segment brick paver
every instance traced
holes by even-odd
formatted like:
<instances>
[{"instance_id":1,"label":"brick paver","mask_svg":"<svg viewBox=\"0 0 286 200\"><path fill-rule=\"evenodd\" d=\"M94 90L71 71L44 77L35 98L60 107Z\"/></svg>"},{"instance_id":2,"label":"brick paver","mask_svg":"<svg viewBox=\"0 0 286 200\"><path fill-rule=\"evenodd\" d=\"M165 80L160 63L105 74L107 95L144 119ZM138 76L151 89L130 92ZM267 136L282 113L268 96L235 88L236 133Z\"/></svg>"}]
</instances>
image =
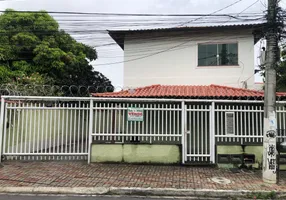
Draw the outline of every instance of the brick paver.
<instances>
[{"instance_id":1,"label":"brick paver","mask_svg":"<svg viewBox=\"0 0 286 200\"><path fill-rule=\"evenodd\" d=\"M242 172L238 173L234 173L226 169L220 169L209 167L177 166L140 165L118 164L91 164L89 165L84 162L26 162L12 161L3 163L3 167L0 167L0 187L27 186L70 187L127 187L160 188L196 189L236 189L253 190L286 191L286 172L281 173L280 183L272 185L263 183L261 176L261 171L254 171L250 173ZM214 177L223 177L231 180L231 183L226 185L215 183L210 180Z\"/></svg>"}]
</instances>

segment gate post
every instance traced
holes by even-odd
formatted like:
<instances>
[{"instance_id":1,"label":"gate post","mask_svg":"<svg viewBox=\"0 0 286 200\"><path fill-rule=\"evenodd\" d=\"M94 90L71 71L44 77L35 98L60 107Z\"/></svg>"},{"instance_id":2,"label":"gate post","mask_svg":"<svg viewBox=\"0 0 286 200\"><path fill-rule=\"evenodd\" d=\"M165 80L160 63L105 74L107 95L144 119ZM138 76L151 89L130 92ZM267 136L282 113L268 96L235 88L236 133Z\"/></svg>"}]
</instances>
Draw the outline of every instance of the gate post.
<instances>
[{"instance_id":1,"label":"gate post","mask_svg":"<svg viewBox=\"0 0 286 200\"><path fill-rule=\"evenodd\" d=\"M1 109L0 113L1 111L0 116L0 164L2 161L2 156L3 144L2 137L3 139L4 123L4 117L5 101L3 97L1 99Z\"/></svg>"},{"instance_id":2,"label":"gate post","mask_svg":"<svg viewBox=\"0 0 286 200\"><path fill-rule=\"evenodd\" d=\"M213 101L210 107L210 160L214 165L215 161L215 102Z\"/></svg>"},{"instance_id":3,"label":"gate post","mask_svg":"<svg viewBox=\"0 0 286 200\"><path fill-rule=\"evenodd\" d=\"M89 130L88 145L88 164L90 164L91 160L91 149L92 141L93 125L93 101L94 100L90 99L90 107L89 112L90 110L89 117Z\"/></svg>"},{"instance_id":4,"label":"gate post","mask_svg":"<svg viewBox=\"0 0 286 200\"><path fill-rule=\"evenodd\" d=\"M185 136L186 132L186 116L185 103L183 100L181 103L181 128L182 140L181 144L182 142L182 164L185 164L186 156L186 134Z\"/></svg>"}]
</instances>

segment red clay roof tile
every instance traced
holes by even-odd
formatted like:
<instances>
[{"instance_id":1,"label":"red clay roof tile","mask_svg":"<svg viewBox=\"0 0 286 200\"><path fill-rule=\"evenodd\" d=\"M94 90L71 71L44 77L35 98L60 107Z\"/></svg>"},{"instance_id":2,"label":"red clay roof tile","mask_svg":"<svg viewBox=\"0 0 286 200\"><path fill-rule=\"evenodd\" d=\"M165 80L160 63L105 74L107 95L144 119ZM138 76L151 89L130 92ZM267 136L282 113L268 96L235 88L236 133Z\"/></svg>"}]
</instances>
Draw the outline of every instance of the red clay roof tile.
<instances>
[{"instance_id":1,"label":"red clay roof tile","mask_svg":"<svg viewBox=\"0 0 286 200\"><path fill-rule=\"evenodd\" d=\"M154 85L128 90L123 90L118 92L96 93L92 94L92 96L97 97L125 98L129 97L130 98L227 98L231 97L236 98L262 98L264 95L264 93L260 91L224 86L217 85L211 84L213 85L205 86L197 85L199 86L189 85ZM277 96L281 96L286 97L286 93L281 92L277 92Z\"/></svg>"}]
</instances>

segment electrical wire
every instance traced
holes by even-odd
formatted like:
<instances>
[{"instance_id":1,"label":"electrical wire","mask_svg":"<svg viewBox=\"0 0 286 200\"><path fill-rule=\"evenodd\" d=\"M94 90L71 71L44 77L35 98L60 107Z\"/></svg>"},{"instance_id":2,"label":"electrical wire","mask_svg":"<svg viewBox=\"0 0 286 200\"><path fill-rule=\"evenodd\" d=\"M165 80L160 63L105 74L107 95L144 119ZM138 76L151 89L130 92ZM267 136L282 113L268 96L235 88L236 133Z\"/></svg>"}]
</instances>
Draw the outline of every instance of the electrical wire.
<instances>
[{"instance_id":1,"label":"electrical wire","mask_svg":"<svg viewBox=\"0 0 286 200\"><path fill-rule=\"evenodd\" d=\"M247 10L260 1L261 0L256 0L256 1L243 10L238 14L242 13Z\"/></svg>"},{"instance_id":2,"label":"electrical wire","mask_svg":"<svg viewBox=\"0 0 286 200\"><path fill-rule=\"evenodd\" d=\"M96 66L100 66L111 65L125 63L140 60L149 57L153 56L166 52L179 50L184 48L188 48L192 46L196 46L198 44L193 44L189 46L181 48L177 48L191 41L191 40L189 40L187 41L179 44L157 52L153 53L137 58L127 60L123 61L107 63L99 64L94 65ZM216 41L225 41L225 37L223 37L219 39L214 39L204 42L206 43ZM240 37L232 37L234 38L228 37L229 40L233 39L237 39ZM192 38L192 40L195 40L197 39ZM247 37L241 37L244 38L249 38Z\"/></svg>"},{"instance_id":3,"label":"electrical wire","mask_svg":"<svg viewBox=\"0 0 286 200\"><path fill-rule=\"evenodd\" d=\"M72 34L89 34L100 33L104 33L107 31L103 30L87 30L83 31L73 30L69 30L69 33ZM169 50L170 51L174 48L178 47L176 46L174 47L167 50L167 51ZM64 12L65 14L72 14L69 12ZM111 44L106 45L108 46L111 45L115 45L115 43ZM79 13L82 14L92 14L90 13ZM94 14L104 14L102 13L91 13ZM226 8L223 8L218 11L215 12L218 12L222 10ZM75 13L71 13L74 14L80 14L77 12ZM149 57L149 55L144 55L144 57L147 56ZM204 17L208 16L209 14L208 15L204 15ZM95 46L98 47L100 47L100 45ZM157 50L153 48L152 48L152 50ZM229 8L231 5L233 4L229 5ZM25 11L21 11L19 12L23 12ZM55 12L55 13L59 13L59 12ZM62 12L60 12L62 14L64 13ZM44 34L43 32L40 34ZM144 51L146 52L146 48ZM162 50L163 52L166 50ZM139 15L142 16L142 14ZM226 14L222 15L225 16L225 15ZM239 2L238 0L237 3ZM40 13L42 12L37 12ZM106 14L105 12L104 15ZM124 15L126 16L125 13ZM155 55L157 54L156 52ZM239 0L241 1L243 0ZM130 15L129 13L128 15ZM161 14L160 16L162 16ZM180 16L182 16L181 14ZM215 16L214 14L213 16ZM219 22L221 22L220 20ZM209 21L208 23L210 23ZM159 39L161 39L160 37ZM104 44L103 46L105 46ZM157 39L158 41L158 38Z\"/></svg>"},{"instance_id":4,"label":"electrical wire","mask_svg":"<svg viewBox=\"0 0 286 200\"><path fill-rule=\"evenodd\" d=\"M167 44L174 41L182 40L186 39L186 38L185 34L184 36L179 32L174 32L176 33L171 33L167 36L163 35L155 37L149 34L150 35L145 35L145 37L141 37L141 38L137 36L129 37L130 40L139 39L140 39L140 41L136 41L136 43L153 42L165 40L168 40ZM13 31L10 33L19 33L26 32L31 33L35 32L37 35L44 36L48 36L51 34L61 34L56 31L34 31L28 30L30 31ZM98 30L78 31L71 31L70 29L69 33L85 33L87 34L98 33L102 32L102 30ZM95 45L94 47L117 45L116 43L112 42L113 43L109 43L102 45ZM197 30L191 30L189 33L195 35L197 34L201 35L201 32ZM149 49L151 47L163 45L160 43L158 44L156 43L148 45ZM15 46L15 44L13 44L2 42L1 45L10 45ZM105 37L100 38L100 41L105 38L109 38L108 34L103 36ZM8 33L1 33L0 31L0 35L2 35L9 36L10 34ZM264 26L260 24L255 25L259 28L260 26ZM251 31L252 29L253 28L244 29L247 31L247 30ZM188 31L184 31L184 33L188 33L189 32Z\"/></svg>"},{"instance_id":5,"label":"electrical wire","mask_svg":"<svg viewBox=\"0 0 286 200\"><path fill-rule=\"evenodd\" d=\"M137 48L136 50L125 50L126 55L124 56L127 57L133 57L144 56L148 55L153 52L156 53L157 51L161 51L165 49L166 49L166 45L174 45L175 41L177 44L178 42L179 41L174 39L167 42L163 42L158 44L146 44L146 47ZM205 38L205 36L201 35L203 36L193 37L192 37L191 41L190 39L186 39L186 37L184 37L184 42L187 44L181 46L180 48L176 48L175 50L183 49L188 48L191 46L193 46L193 44L188 45L187 43L193 41L197 41L204 40ZM242 39L249 38L249 36L235 36L233 37L229 37L227 38L232 39L235 41L238 39ZM20 47L24 48L26 47L28 48L32 46L22 45L7 45L10 46ZM225 35L224 37L218 37L217 39L213 39L213 40L218 41L222 41L225 39ZM111 51L107 50L109 51L105 51L106 53ZM140 44L138 41L136 44ZM146 42L142 42L141 44L143 44ZM96 46L99 47L100 47L100 45ZM160 41L163 41L161 40L157 39ZM26 52L30 52L32 51L28 51ZM6 45L1 45L4 46Z\"/></svg>"},{"instance_id":6,"label":"electrical wire","mask_svg":"<svg viewBox=\"0 0 286 200\"><path fill-rule=\"evenodd\" d=\"M96 66L111 65L123 63L130 62L142 59L156 55L166 52L181 46L191 41L189 39L189 41L181 43L181 44L173 46L173 47L168 48L165 50L159 51L155 53L148 55L143 56L138 58L130 59L125 61L119 62L108 63L95 65ZM258 2L257 0L256 2L255 2L246 8L242 10L239 14L243 13L245 11ZM240 2L241 0L235 2L234 3L229 5L228 7L229 7L235 4ZM224 8L218 10L220 11L226 8L225 6ZM208 42L214 41L215 40L212 40ZM217 12L216 10L215 12ZM193 38L192 39L193 41Z\"/></svg>"},{"instance_id":7,"label":"electrical wire","mask_svg":"<svg viewBox=\"0 0 286 200\"><path fill-rule=\"evenodd\" d=\"M239 0L235 1L235 2L228 5L227 6L213 12L208 14L207 16L213 16L217 13L234 5L244 0ZM199 19L203 17L198 17L200 18L197 18L191 21L188 21L179 25L179 26L183 26L190 23L191 22L198 20Z\"/></svg>"},{"instance_id":8,"label":"electrical wire","mask_svg":"<svg viewBox=\"0 0 286 200\"><path fill-rule=\"evenodd\" d=\"M239 0L223 8L218 10L213 13L209 14L157 14L141 13L143 14L137 13L110 13L90 12L80 12L60 11L30 11L28 10L24 11L8 10L10 11L0 10L0 12L5 13L27 13L42 14L49 13L47 14L52 14L79 15L90 15L109 16L133 16L142 17L148 16L148 17L152 16L161 17L180 17L184 16L184 17L188 16L192 16L199 17L197 16L203 17L212 15L213 16L227 16L231 17L233 13L229 14L214 14L225 9L243 0Z\"/></svg>"}]
</instances>

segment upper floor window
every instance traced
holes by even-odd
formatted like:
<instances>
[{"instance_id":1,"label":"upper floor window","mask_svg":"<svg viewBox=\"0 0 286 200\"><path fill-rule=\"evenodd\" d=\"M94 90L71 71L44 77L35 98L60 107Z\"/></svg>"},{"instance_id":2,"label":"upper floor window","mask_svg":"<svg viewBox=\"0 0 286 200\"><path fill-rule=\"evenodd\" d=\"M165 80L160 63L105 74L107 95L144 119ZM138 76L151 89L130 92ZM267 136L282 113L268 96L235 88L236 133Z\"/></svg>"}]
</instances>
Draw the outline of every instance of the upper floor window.
<instances>
[{"instance_id":1,"label":"upper floor window","mask_svg":"<svg viewBox=\"0 0 286 200\"><path fill-rule=\"evenodd\" d=\"M238 65L238 44L236 43L223 43L219 44L199 44L198 47L198 66L221 66Z\"/></svg>"}]
</instances>

